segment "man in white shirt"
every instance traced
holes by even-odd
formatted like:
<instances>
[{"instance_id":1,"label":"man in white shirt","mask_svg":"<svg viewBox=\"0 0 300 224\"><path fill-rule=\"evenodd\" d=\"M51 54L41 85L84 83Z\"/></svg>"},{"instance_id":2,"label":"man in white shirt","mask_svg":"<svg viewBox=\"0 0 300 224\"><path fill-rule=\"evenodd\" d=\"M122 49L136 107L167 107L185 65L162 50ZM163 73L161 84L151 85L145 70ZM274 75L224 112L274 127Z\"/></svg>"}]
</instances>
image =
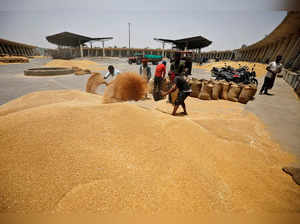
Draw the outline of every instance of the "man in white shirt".
<instances>
[{"instance_id":1,"label":"man in white shirt","mask_svg":"<svg viewBox=\"0 0 300 224\"><path fill-rule=\"evenodd\" d=\"M104 79L108 79L109 82L113 81L120 72L120 71L114 68L114 66L110 65L108 67L108 71L104 77Z\"/></svg>"},{"instance_id":2,"label":"man in white shirt","mask_svg":"<svg viewBox=\"0 0 300 224\"><path fill-rule=\"evenodd\" d=\"M259 94L261 95L263 94L270 95L268 92L269 89L272 89L273 86L275 81L276 75L282 71L282 67L283 67L281 63L279 62L282 60L282 56L278 55L276 58L276 61L271 62L267 67L266 70L268 71L265 77L264 82Z\"/></svg>"}]
</instances>

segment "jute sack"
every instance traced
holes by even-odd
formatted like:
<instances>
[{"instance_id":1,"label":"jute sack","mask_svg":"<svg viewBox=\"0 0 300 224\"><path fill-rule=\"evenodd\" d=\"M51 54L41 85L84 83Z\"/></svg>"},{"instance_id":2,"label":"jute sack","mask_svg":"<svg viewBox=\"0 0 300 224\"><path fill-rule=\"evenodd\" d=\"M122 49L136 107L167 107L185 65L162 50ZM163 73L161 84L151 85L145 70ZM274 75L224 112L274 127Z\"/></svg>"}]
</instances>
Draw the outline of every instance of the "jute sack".
<instances>
[{"instance_id":1,"label":"jute sack","mask_svg":"<svg viewBox=\"0 0 300 224\"><path fill-rule=\"evenodd\" d=\"M177 89L169 95L171 95L171 102L174 106L175 103L176 98L177 99L179 91L179 89Z\"/></svg>"},{"instance_id":2,"label":"jute sack","mask_svg":"<svg viewBox=\"0 0 300 224\"><path fill-rule=\"evenodd\" d=\"M212 96L212 94L213 84L209 83L206 81L207 82L202 82L202 85L201 90L199 94L198 98L204 100L211 100Z\"/></svg>"},{"instance_id":3,"label":"jute sack","mask_svg":"<svg viewBox=\"0 0 300 224\"><path fill-rule=\"evenodd\" d=\"M250 99L251 101L253 91L251 87L247 85L245 86L241 86L242 88L239 98L239 102L242 103L246 104Z\"/></svg>"},{"instance_id":4,"label":"jute sack","mask_svg":"<svg viewBox=\"0 0 300 224\"><path fill-rule=\"evenodd\" d=\"M230 86L230 84L229 83L224 81L225 82L221 82L222 87L221 98L221 99L228 100L228 93Z\"/></svg>"},{"instance_id":5,"label":"jute sack","mask_svg":"<svg viewBox=\"0 0 300 224\"><path fill-rule=\"evenodd\" d=\"M248 85L250 86L252 91L251 95L251 99L253 99L256 94L257 90L257 89L256 85L252 84Z\"/></svg>"},{"instance_id":6,"label":"jute sack","mask_svg":"<svg viewBox=\"0 0 300 224\"><path fill-rule=\"evenodd\" d=\"M196 97L196 99L199 95L201 88L202 84L203 83L198 80L192 80L189 82L192 92L190 96L192 97Z\"/></svg>"},{"instance_id":7,"label":"jute sack","mask_svg":"<svg viewBox=\"0 0 300 224\"><path fill-rule=\"evenodd\" d=\"M228 92L228 100L235 102L238 102L240 93L241 91L241 87L238 85L234 83L235 84L231 84Z\"/></svg>"},{"instance_id":8,"label":"jute sack","mask_svg":"<svg viewBox=\"0 0 300 224\"><path fill-rule=\"evenodd\" d=\"M214 85L212 91L212 99L217 100L220 98L221 98L222 90L222 84L220 82L216 81L215 80Z\"/></svg>"},{"instance_id":9,"label":"jute sack","mask_svg":"<svg viewBox=\"0 0 300 224\"><path fill-rule=\"evenodd\" d=\"M171 87L171 83L169 79L167 78L166 78L162 80L161 89L162 91L167 92Z\"/></svg>"}]
</instances>

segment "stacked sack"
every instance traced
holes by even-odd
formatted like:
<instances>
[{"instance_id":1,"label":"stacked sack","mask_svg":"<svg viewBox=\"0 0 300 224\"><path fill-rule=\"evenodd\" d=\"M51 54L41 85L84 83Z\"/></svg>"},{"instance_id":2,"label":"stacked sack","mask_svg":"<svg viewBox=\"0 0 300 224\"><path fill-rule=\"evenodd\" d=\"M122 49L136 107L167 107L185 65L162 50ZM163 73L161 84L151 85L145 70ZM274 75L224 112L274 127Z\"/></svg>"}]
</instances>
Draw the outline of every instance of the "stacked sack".
<instances>
[{"instance_id":1,"label":"stacked sack","mask_svg":"<svg viewBox=\"0 0 300 224\"><path fill-rule=\"evenodd\" d=\"M223 80L220 81L216 80L206 80L202 79L200 80L193 78L188 81L191 87L192 91L190 96L204 100L215 100L222 99L231 101L236 102L244 103L245 104L254 97L257 91L257 87L252 84L247 85L243 84L237 84L233 82L227 82Z\"/></svg>"}]
</instances>

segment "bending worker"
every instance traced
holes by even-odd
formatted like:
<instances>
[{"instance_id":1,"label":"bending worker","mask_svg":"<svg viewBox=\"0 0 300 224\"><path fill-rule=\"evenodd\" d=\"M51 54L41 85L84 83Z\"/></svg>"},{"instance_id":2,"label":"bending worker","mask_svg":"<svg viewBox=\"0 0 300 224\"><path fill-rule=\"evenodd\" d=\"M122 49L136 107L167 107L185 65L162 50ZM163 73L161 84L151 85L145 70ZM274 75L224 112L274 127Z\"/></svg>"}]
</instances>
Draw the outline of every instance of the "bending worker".
<instances>
[{"instance_id":1,"label":"bending worker","mask_svg":"<svg viewBox=\"0 0 300 224\"><path fill-rule=\"evenodd\" d=\"M158 88L158 91L162 90L161 89L162 80L164 79L166 72L166 61L163 61L161 64L157 65L155 72L154 83L154 89Z\"/></svg>"},{"instance_id":2,"label":"bending worker","mask_svg":"<svg viewBox=\"0 0 300 224\"><path fill-rule=\"evenodd\" d=\"M108 79L109 82L113 81L120 72L119 70L115 69L113 65L109 65L108 67L108 71L104 77L104 79Z\"/></svg>"},{"instance_id":3,"label":"bending worker","mask_svg":"<svg viewBox=\"0 0 300 224\"><path fill-rule=\"evenodd\" d=\"M161 95L165 96L173 92L174 92L177 88L179 91L176 101L175 99L175 102L172 114L173 115L175 116L176 114L177 108L178 110L179 105L181 105L183 109L183 114L186 115L187 115L186 107L184 102L187 97L189 96L192 91L184 76L176 76L174 79L174 84L172 88L167 92Z\"/></svg>"},{"instance_id":4,"label":"bending worker","mask_svg":"<svg viewBox=\"0 0 300 224\"><path fill-rule=\"evenodd\" d=\"M147 81L147 84L151 78L151 68L149 67L147 62L149 61L146 59L142 59L142 65L140 67L140 72L139 70L140 75ZM145 97L146 98L148 98L148 94L146 92Z\"/></svg>"}]
</instances>

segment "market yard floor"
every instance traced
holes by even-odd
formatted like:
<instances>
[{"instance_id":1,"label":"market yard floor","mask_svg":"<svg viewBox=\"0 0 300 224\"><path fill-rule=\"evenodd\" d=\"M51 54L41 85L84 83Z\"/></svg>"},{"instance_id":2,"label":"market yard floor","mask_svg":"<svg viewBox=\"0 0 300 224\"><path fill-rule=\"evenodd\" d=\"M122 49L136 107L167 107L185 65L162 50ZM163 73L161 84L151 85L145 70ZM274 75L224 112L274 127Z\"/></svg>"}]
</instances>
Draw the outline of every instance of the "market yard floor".
<instances>
[{"instance_id":1,"label":"market yard floor","mask_svg":"<svg viewBox=\"0 0 300 224\"><path fill-rule=\"evenodd\" d=\"M262 96L256 95L256 99L248 103L245 107L245 109L254 113L264 122L271 133L273 138L281 144L281 147L295 154L300 158L300 138L299 134L300 126L300 102L295 95L292 89L281 79L277 79L273 90L271 92L275 94L272 96ZM30 63L22 64L9 64L0 66L0 105L29 93L37 91L48 90L71 89L85 90L85 85L90 75L77 76L71 75L52 77L24 77L24 69L43 66L52 60L48 58L30 59ZM118 69L123 72L128 71L138 71L139 66L135 65L129 65L126 58L84 58L87 60L91 60L98 63L103 67L107 67L110 63ZM194 67L193 74L198 78L210 78L209 72ZM100 95L104 90L104 85L97 90ZM153 76L155 66L151 65ZM170 112L172 108L168 105ZM261 85L263 80L259 80ZM105 71L99 71L103 74Z\"/></svg>"}]
</instances>

